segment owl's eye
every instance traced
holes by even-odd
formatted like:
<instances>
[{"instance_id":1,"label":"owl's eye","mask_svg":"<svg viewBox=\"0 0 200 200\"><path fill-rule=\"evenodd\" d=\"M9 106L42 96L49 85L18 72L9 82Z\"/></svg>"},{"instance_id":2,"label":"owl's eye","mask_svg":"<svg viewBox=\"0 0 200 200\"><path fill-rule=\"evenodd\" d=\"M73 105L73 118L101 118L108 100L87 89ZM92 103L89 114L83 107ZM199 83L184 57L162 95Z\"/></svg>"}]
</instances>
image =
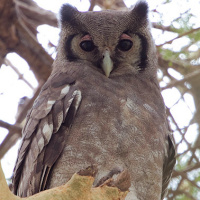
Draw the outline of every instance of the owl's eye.
<instances>
[{"instance_id":1,"label":"owl's eye","mask_svg":"<svg viewBox=\"0 0 200 200\"><path fill-rule=\"evenodd\" d=\"M125 39L123 39L119 41L118 46L117 46L119 50L123 51L127 51L130 50L133 45L133 42L131 40Z\"/></svg>"},{"instance_id":2,"label":"owl's eye","mask_svg":"<svg viewBox=\"0 0 200 200\"><path fill-rule=\"evenodd\" d=\"M95 46L92 40L85 40L81 42L80 45L80 46L82 49L83 50L87 52L89 52L93 50L94 50Z\"/></svg>"}]
</instances>

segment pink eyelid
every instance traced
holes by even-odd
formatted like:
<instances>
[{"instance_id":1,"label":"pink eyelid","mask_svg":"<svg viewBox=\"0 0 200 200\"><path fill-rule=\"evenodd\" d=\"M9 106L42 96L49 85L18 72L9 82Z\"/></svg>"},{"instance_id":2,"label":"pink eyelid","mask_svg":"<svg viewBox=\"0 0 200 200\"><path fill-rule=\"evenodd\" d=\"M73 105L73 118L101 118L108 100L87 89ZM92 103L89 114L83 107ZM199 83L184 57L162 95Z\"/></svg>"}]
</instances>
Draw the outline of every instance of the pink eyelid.
<instances>
[{"instance_id":1,"label":"pink eyelid","mask_svg":"<svg viewBox=\"0 0 200 200\"><path fill-rule=\"evenodd\" d=\"M91 36L88 34L84 36L81 38L81 41L87 41L85 40L89 41L87 40L92 40Z\"/></svg>"},{"instance_id":2,"label":"pink eyelid","mask_svg":"<svg viewBox=\"0 0 200 200\"><path fill-rule=\"evenodd\" d=\"M120 40L126 39L131 40L133 39L128 35L124 33L120 36Z\"/></svg>"}]
</instances>

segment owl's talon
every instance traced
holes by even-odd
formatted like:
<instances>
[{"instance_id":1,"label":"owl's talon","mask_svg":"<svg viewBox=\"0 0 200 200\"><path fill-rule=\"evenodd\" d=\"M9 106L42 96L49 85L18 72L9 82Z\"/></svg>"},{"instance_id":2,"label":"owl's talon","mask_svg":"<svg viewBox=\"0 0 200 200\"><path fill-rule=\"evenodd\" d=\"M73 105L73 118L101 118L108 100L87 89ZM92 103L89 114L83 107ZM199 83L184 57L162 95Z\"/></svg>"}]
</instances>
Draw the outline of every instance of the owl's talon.
<instances>
[{"instance_id":1,"label":"owl's talon","mask_svg":"<svg viewBox=\"0 0 200 200\"><path fill-rule=\"evenodd\" d=\"M120 189L122 191L126 191L130 188L131 184L130 174L129 174L128 170L125 170L121 172L116 178L112 178L112 180L108 182L108 184L107 185L112 187L116 187Z\"/></svg>"},{"instance_id":2,"label":"owl's talon","mask_svg":"<svg viewBox=\"0 0 200 200\"><path fill-rule=\"evenodd\" d=\"M117 168L113 168L106 176L102 177L96 185L96 187L101 186L99 185L104 185L104 183L108 183L110 181L108 180L113 180L114 179L114 175L121 174L119 173L123 172L121 169Z\"/></svg>"},{"instance_id":3,"label":"owl's talon","mask_svg":"<svg viewBox=\"0 0 200 200\"><path fill-rule=\"evenodd\" d=\"M131 186L130 175L128 171L129 170L125 170L123 171L112 175L112 178L108 178L108 176L105 177L109 179L106 179L103 183L103 178L106 178L104 177L100 180L98 184L101 184L97 186L103 187L105 185L112 187L116 187L122 191L128 191L129 187ZM113 176L117 174L118 174L117 176ZM109 174L111 174L110 172Z\"/></svg>"}]
</instances>

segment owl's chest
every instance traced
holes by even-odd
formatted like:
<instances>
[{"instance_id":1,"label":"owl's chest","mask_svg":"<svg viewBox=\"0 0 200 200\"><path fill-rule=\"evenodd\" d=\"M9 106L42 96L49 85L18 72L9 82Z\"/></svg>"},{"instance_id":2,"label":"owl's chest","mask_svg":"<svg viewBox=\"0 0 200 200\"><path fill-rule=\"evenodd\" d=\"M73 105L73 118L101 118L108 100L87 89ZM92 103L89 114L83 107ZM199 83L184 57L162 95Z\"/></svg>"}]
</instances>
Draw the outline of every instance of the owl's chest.
<instances>
[{"instance_id":1,"label":"owl's chest","mask_svg":"<svg viewBox=\"0 0 200 200\"><path fill-rule=\"evenodd\" d=\"M94 90L89 92L94 93L92 94L83 95L82 101L72 126L70 136L72 133L72 140L84 149L88 149L89 146L94 152L96 148L99 153L104 152L108 152L115 153L120 156L124 157L125 155L129 157L131 152L141 154L141 147L145 145L148 149L152 147L158 150L160 142L160 133L165 132L164 122L160 121L156 122L159 117L155 110L148 104L137 99L130 95L125 95L121 92L111 90L104 92ZM90 147L94 145L94 148Z\"/></svg>"}]
</instances>

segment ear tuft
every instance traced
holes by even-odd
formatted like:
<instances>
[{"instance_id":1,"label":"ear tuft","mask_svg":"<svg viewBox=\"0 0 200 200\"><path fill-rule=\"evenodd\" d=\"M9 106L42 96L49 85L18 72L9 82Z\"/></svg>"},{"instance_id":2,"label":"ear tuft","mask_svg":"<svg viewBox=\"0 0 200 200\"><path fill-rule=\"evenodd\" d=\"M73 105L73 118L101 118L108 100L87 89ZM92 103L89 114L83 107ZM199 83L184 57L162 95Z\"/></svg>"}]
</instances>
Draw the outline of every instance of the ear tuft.
<instances>
[{"instance_id":1,"label":"ear tuft","mask_svg":"<svg viewBox=\"0 0 200 200\"><path fill-rule=\"evenodd\" d=\"M61 7L60 12L60 19L62 24L66 22L70 23L71 22L75 19L75 14L79 12L77 9L69 4L65 4Z\"/></svg>"},{"instance_id":2,"label":"ear tuft","mask_svg":"<svg viewBox=\"0 0 200 200\"><path fill-rule=\"evenodd\" d=\"M143 20L147 19L148 15L148 5L146 1L139 1L135 6L133 10L132 9L132 13L135 13L133 14L137 16L137 18L138 18L142 20Z\"/></svg>"}]
</instances>

